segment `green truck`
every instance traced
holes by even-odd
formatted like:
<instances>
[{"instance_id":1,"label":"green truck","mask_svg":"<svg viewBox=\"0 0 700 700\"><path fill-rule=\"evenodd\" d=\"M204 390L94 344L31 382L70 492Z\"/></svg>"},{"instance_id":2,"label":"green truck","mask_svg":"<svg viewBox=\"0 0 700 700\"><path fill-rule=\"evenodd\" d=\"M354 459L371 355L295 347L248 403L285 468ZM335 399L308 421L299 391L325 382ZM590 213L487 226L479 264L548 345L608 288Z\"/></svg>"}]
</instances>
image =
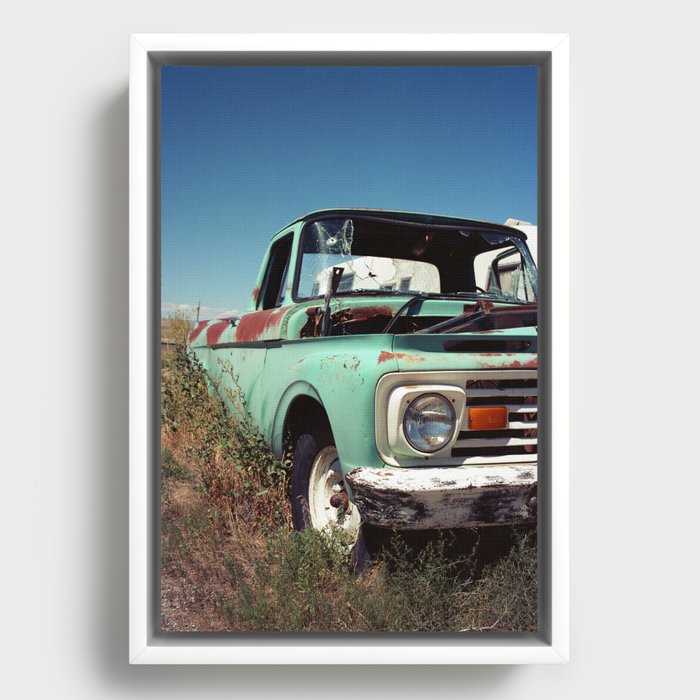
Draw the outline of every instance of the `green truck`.
<instances>
[{"instance_id":1,"label":"green truck","mask_svg":"<svg viewBox=\"0 0 700 700\"><path fill-rule=\"evenodd\" d=\"M239 317L201 322L191 333L188 344L214 382L237 382L251 413L274 452L281 457L289 443L292 450L291 498L295 528L340 526L354 541L362 523L400 530L442 529L535 522L537 501L537 272L523 232L506 226L447 216L365 209L335 209L312 212L283 227L273 238L263 261L248 311Z\"/></svg>"}]
</instances>

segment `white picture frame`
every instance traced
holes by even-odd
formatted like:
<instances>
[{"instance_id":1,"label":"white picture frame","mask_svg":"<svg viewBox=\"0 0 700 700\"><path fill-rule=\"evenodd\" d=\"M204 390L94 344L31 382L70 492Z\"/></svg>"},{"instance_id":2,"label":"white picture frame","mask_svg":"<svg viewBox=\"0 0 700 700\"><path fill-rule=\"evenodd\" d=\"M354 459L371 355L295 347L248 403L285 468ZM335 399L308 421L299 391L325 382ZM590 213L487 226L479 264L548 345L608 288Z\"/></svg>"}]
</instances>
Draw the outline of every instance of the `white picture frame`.
<instances>
[{"instance_id":1,"label":"white picture frame","mask_svg":"<svg viewBox=\"0 0 700 700\"><path fill-rule=\"evenodd\" d=\"M241 34L223 35L179 34L138 34L131 37L130 96L130 334L129 599L129 661L134 664L545 664L569 661L569 473L569 304L568 281L569 254L568 89L568 34ZM301 51L352 55L357 52L438 55L471 56L477 65L507 65L509 59L536 63L541 67L540 221L540 267L546 271L545 287L552 295L543 326L550 325L547 367L550 420L548 454L549 468L540 497L540 586L543 592L540 607L541 629L534 634L416 635L336 636L235 634L219 635L158 634L155 622L158 618L157 539L158 478L154 478L159 445L152 418L158 383L153 360L158 341L154 312L153 268L157 265L158 201L156 188L158 163L157 130L157 70L165 62L222 65L235 62L236 54L262 52L292 55Z\"/></svg>"}]
</instances>

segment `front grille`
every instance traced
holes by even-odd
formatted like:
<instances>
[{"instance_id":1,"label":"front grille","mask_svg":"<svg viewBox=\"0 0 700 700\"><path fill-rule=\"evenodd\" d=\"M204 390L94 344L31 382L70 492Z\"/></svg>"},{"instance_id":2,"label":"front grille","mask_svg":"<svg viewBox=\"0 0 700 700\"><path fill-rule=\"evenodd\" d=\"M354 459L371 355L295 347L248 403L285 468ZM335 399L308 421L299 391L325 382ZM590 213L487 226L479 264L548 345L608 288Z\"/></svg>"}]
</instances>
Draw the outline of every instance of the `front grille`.
<instances>
[{"instance_id":1,"label":"front grille","mask_svg":"<svg viewBox=\"0 0 700 700\"><path fill-rule=\"evenodd\" d=\"M484 464L524 462L533 462L537 460L537 418L538 414L537 401L538 392L537 383L537 375L536 371L518 372L517 378L482 379L468 380L465 387L467 399L463 422L460 432L451 452L452 457L459 458L466 464ZM468 408L482 406L506 406L508 410L508 425L502 430L485 430L477 431L468 429Z\"/></svg>"}]
</instances>

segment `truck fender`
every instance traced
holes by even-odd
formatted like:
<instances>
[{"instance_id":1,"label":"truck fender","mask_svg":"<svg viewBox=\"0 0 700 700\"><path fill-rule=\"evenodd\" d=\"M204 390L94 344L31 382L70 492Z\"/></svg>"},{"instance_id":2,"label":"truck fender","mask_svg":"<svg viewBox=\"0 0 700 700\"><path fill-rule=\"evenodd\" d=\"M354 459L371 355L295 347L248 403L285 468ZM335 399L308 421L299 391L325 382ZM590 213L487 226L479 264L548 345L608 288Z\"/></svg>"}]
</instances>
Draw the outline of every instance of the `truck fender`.
<instances>
[{"instance_id":1,"label":"truck fender","mask_svg":"<svg viewBox=\"0 0 700 700\"><path fill-rule=\"evenodd\" d=\"M311 398L318 402L323 407L323 403L317 390L309 383L302 380L298 380L291 384L284 392L278 404L273 423L271 434L271 445L273 453L277 456L281 458L284 447L284 432L288 411L294 401L298 398L303 396Z\"/></svg>"}]
</instances>

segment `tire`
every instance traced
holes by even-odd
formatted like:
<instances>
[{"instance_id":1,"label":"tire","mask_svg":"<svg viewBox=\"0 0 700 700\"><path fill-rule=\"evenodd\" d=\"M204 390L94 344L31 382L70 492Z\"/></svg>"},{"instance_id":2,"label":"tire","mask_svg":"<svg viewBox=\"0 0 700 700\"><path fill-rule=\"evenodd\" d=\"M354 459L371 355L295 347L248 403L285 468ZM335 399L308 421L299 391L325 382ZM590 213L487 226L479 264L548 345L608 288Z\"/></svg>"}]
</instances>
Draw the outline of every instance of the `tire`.
<instances>
[{"instance_id":1,"label":"tire","mask_svg":"<svg viewBox=\"0 0 700 700\"><path fill-rule=\"evenodd\" d=\"M318 429L313 432L301 434L295 444L292 464L291 483L292 509L293 526L296 530L313 529L321 530L336 525L344 531L346 542L351 548L351 561L354 568L362 569L368 559L362 531L360 514L356 506L349 499L346 506L343 502L337 507L331 506L331 496L344 493L344 483L332 434L329 429Z\"/></svg>"}]
</instances>

